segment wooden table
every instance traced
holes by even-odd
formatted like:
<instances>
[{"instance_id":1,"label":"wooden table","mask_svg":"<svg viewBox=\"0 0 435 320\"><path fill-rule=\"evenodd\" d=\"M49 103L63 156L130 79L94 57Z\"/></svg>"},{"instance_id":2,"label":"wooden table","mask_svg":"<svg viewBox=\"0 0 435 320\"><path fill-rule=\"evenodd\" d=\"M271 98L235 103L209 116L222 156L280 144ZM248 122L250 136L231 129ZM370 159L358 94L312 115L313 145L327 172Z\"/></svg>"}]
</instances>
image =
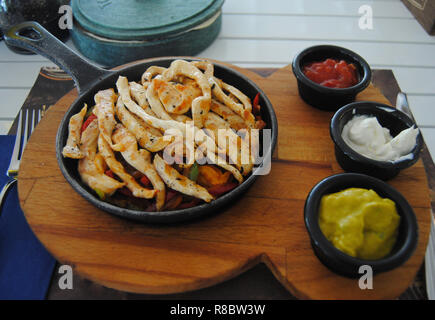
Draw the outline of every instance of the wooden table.
<instances>
[{"instance_id":1,"label":"wooden table","mask_svg":"<svg viewBox=\"0 0 435 320\"><path fill-rule=\"evenodd\" d=\"M260 265L233 279L212 287L191 292L179 294L163 295L142 295L127 293L105 288L75 275L74 280L74 290L60 290L58 284L59 274L55 273L48 295L48 299L84 299L88 298L97 299L101 298L106 299L214 299L293 299L293 296L276 280L264 265ZM398 91L400 90L391 71L387 70L376 70L374 74L373 82L393 104ZM401 298L425 298L423 289L418 278L415 287L408 291ZM430 178L431 188L433 187L434 167L426 148L423 152L423 159ZM274 71L274 69L254 69L258 74L266 76Z\"/></svg>"}]
</instances>

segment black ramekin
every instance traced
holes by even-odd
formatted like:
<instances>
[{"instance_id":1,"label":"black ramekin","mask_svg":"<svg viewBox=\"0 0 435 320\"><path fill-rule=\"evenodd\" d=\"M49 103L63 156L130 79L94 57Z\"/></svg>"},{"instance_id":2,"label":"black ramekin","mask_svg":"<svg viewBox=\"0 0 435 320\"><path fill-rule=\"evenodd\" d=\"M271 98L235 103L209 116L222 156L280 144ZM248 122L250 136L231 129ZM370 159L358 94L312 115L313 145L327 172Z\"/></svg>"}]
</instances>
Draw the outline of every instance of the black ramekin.
<instances>
[{"instance_id":1,"label":"black ramekin","mask_svg":"<svg viewBox=\"0 0 435 320\"><path fill-rule=\"evenodd\" d=\"M354 52L348 49L336 46L328 45L320 45L307 48L299 53L295 56L292 65L293 72L297 80L299 92L300 95L305 102L317 108L328 111L335 111L345 105L354 101L357 94L366 88L369 84L371 80L372 74L369 64L360 56ZM310 62L320 62L329 58L344 60L348 63L353 63L357 69L359 78L359 82L354 86L347 88L331 88L323 86L307 78L303 72L303 67Z\"/></svg>"},{"instance_id":2,"label":"black ramekin","mask_svg":"<svg viewBox=\"0 0 435 320\"><path fill-rule=\"evenodd\" d=\"M390 133L393 137L400 133L401 131L413 126L417 127L414 121L402 112L390 106L376 102L364 101L349 104L343 107L335 113L330 123L330 134L335 146L335 153L337 161L345 171L365 174L373 176L383 180L388 180L396 176L400 171L413 165L418 161L423 144L423 140L421 132L418 134L415 147L411 152L413 157L394 162L373 160L360 154L347 145L341 136L343 128L355 115L364 115L375 116L381 125L389 129Z\"/></svg>"},{"instance_id":3,"label":"black ramekin","mask_svg":"<svg viewBox=\"0 0 435 320\"><path fill-rule=\"evenodd\" d=\"M371 267L374 274L391 270L398 267L407 261L413 253L417 245L418 239L418 226L414 212L412 208L404 197L395 189L381 180L366 175L351 173L343 173L337 175L331 176L318 183L311 191L306 200L304 211L305 224L308 231L313 249L316 255L323 264L336 273L348 277L353 278L360 277L360 267L367 265ZM370 189L374 190L381 198L388 198L395 202L397 210L401 218L399 228L397 241L391 253L387 256L378 260L366 260L355 258L346 254L334 247L332 243L325 237L320 228L318 220L319 218L319 207L321 198L325 195L341 191L351 187Z\"/></svg>"}]
</instances>

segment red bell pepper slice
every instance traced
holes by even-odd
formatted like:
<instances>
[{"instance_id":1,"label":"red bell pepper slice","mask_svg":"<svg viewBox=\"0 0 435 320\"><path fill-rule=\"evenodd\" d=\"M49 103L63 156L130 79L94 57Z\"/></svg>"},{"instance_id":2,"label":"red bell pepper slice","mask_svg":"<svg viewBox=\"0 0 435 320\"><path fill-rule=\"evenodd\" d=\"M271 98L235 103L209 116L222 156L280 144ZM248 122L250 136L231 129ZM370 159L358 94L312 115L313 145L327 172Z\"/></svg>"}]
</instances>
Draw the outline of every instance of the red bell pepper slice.
<instances>
[{"instance_id":1,"label":"red bell pepper slice","mask_svg":"<svg viewBox=\"0 0 435 320\"><path fill-rule=\"evenodd\" d=\"M145 187L147 187L151 185L151 183L149 179L144 175L139 179L139 180L141 184Z\"/></svg>"},{"instance_id":2,"label":"red bell pepper slice","mask_svg":"<svg viewBox=\"0 0 435 320\"><path fill-rule=\"evenodd\" d=\"M253 102L252 106L254 114L259 114L260 112L260 108L259 103L260 93L257 93L257 94L254 99Z\"/></svg>"},{"instance_id":3,"label":"red bell pepper slice","mask_svg":"<svg viewBox=\"0 0 435 320\"><path fill-rule=\"evenodd\" d=\"M94 114L91 114L86 120L83 124L81 129L81 133L88 127L93 120L97 119L97 115L96 117Z\"/></svg>"},{"instance_id":4,"label":"red bell pepper slice","mask_svg":"<svg viewBox=\"0 0 435 320\"><path fill-rule=\"evenodd\" d=\"M105 172L105 176L106 175L112 178L115 178L115 176L112 170L106 170Z\"/></svg>"}]
</instances>

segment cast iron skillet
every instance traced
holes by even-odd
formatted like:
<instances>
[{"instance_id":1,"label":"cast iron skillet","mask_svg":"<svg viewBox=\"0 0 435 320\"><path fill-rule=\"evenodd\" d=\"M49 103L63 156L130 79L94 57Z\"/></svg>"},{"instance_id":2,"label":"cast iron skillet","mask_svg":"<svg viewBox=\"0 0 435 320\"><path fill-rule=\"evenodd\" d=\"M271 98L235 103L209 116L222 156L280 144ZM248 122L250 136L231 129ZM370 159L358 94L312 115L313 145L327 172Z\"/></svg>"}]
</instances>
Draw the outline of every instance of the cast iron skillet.
<instances>
[{"instance_id":1,"label":"cast iron skillet","mask_svg":"<svg viewBox=\"0 0 435 320\"><path fill-rule=\"evenodd\" d=\"M36 22L26 22L9 28L5 35L5 41L9 44L33 51L46 57L58 65L71 75L77 86L79 96L70 106L60 124L56 139L56 150L57 160L62 173L69 184L84 198L98 208L115 215L122 217L149 223L171 223L184 221L211 214L238 199L256 180L260 167L270 165L265 159L270 159L276 144L278 131L277 119L270 101L257 85L245 76L226 66L214 63L215 73L217 77L234 86L252 98L259 92L263 119L267 124L266 128L271 130L271 144L264 147L263 161L243 183L233 190L210 203L182 210L155 212L146 212L121 208L100 200L89 188L82 183L77 171L77 160L63 158L61 153L68 137L68 125L70 117L80 111L84 104L93 105L93 97L100 90L114 87L119 75L126 76L130 80L140 81L142 73L150 66L154 65L168 67L175 58L167 57L150 59L128 66L116 71L110 71L102 69L86 61L62 43ZM192 58L176 57L180 59L193 60Z\"/></svg>"}]
</instances>

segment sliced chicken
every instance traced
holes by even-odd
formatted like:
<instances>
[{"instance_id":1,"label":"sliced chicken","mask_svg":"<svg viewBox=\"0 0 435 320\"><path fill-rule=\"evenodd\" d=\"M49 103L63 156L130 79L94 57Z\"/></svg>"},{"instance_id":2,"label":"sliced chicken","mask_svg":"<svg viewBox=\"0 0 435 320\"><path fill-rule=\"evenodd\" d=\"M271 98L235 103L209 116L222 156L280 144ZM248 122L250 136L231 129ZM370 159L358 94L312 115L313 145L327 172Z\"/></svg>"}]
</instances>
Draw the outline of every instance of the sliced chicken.
<instances>
[{"instance_id":1,"label":"sliced chicken","mask_svg":"<svg viewBox=\"0 0 435 320\"><path fill-rule=\"evenodd\" d=\"M243 105L244 112L246 110L250 112L252 112L252 108L251 101L248 97L239 90L236 88L215 77L214 78L215 82L224 90L241 102Z\"/></svg>"},{"instance_id":2,"label":"sliced chicken","mask_svg":"<svg viewBox=\"0 0 435 320\"><path fill-rule=\"evenodd\" d=\"M249 128L248 127L248 126L243 119L227 106L214 99L212 99L211 108L211 110L220 116L229 123L231 127L237 131L241 129Z\"/></svg>"},{"instance_id":3,"label":"sliced chicken","mask_svg":"<svg viewBox=\"0 0 435 320\"><path fill-rule=\"evenodd\" d=\"M240 148L241 142L240 138L231 128L230 124L223 119L214 112L209 112L206 119L205 124L205 128L211 131L206 133L216 140L217 145L226 152L231 162L236 165L239 170L240 170L242 166L240 156Z\"/></svg>"},{"instance_id":4,"label":"sliced chicken","mask_svg":"<svg viewBox=\"0 0 435 320\"><path fill-rule=\"evenodd\" d=\"M172 119L165 109L159 98L156 88L159 84L159 79L156 78L152 80L152 81L146 92L147 99L151 108L151 109L155 115L161 119L166 120L170 120Z\"/></svg>"},{"instance_id":5,"label":"sliced chicken","mask_svg":"<svg viewBox=\"0 0 435 320\"><path fill-rule=\"evenodd\" d=\"M157 94L157 96L167 113L174 113L178 105L181 104L182 98L183 98L181 92L178 91L173 83L163 80L158 77L152 80L152 85L154 90ZM182 113L187 112L190 106Z\"/></svg>"},{"instance_id":6,"label":"sliced chicken","mask_svg":"<svg viewBox=\"0 0 435 320\"><path fill-rule=\"evenodd\" d=\"M182 175L176 170L170 166L157 154L156 154L154 158L154 166L161 177L168 187L177 191L181 193L201 199L206 202L210 202L214 199L212 195L204 188L193 181Z\"/></svg>"},{"instance_id":7,"label":"sliced chicken","mask_svg":"<svg viewBox=\"0 0 435 320\"><path fill-rule=\"evenodd\" d=\"M158 129L154 127L149 125L141 118L134 114L130 112L137 121L144 127L148 130L154 135L158 137L160 137L162 136L162 132ZM125 108L125 105L124 106Z\"/></svg>"},{"instance_id":8,"label":"sliced chicken","mask_svg":"<svg viewBox=\"0 0 435 320\"><path fill-rule=\"evenodd\" d=\"M163 155L167 161L169 159L173 160L169 163L176 163L179 167L186 168L190 168L195 162L195 154L194 145L189 145L186 140L182 137L175 137L174 141L165 148Z\"/></svg>"},{"instance_id":9,"label":"sliced chicken","mask_svg":"<svg viewBox=\"0 0 435 320\"><path fill-rule=\"evenodd\" d=\"M162 78L167 81L173 80L178 76L185 76L195 80L202 92L202 95L196 98L192 102L192 107L191 109L193 121L198 128L202 128L204 123L205 118L210 109L211 99L211 87L207 79L203 73L196 67L192 64L186 61L182 60L176 60L172 62L170 67L162 73Z\"/></svg>"},{"instance_id":10,"label":"sliced chicken","mask_svg":"<svg viewBox=\"0 0 435 320\"><path fill-rule=\"evenodd\" d=\"M113 149L117 150L118 146L114 146L112 140L111 141L112 132L117 123L115 119L115 103L117 100L117 95L112 88L105 90L99 91L94 97L96 104L93 112L98 118L99 129L102 136Z\"/></svg>"},{"instance_id":11,"label":"sliced chicken","mask_svg":"<svg viewBox=\"0 0 435 320\"><path fill-rule=\"evenodd\" d=\"M126 162L146 176L150 181L156 191L156 207L158 211L165 205L165 185L155 169L151 162L151 154L143 149L138 150L137 142L133 134L132 134L122 125L118 124L112 137L115 143L123 145L123 151L121 153Z\"/></svg>"},{"instance_id":12,"label":"sliced chicken","mask_svg":"<svg viewBox=\"0 0 435 320\"><path fill-rule=\"evenodd\" d=\"M172 119L177 121L180 122L185 123L194 121L191 118L185 115L174 114L170 114L170 115Z\"/></svg>"},{"instance_id":13,"label":"sliced chicken","mask_svg":"<svg viewBox=\"0 0 435 320\"><path fill-rule=\"evenodd\" d=\"M94 162L96 167L99 172L105 172L109 169L108 168L103 156L99 153L97 153L95 157Z\"/></svg>"},{"instance_id":14,"label":"sliced chicken","mask_svg":"<svg viewBox=\"0 0 435 320\"><path fill-rule=\"evenodd\" d=\"M143 85L146 82L150 82L154 77L163 73L166 69L167 68L156 66L152 66L148 68L142 76L141 80Z\"/></svg>"},{"instance_id":15,"label":"sliced chicken","mask_svg":"<svg viewBox=\"0 0 435 320\"><path fill-rule=\"evenodd\" d=\"M157 77L153 80L154 88L158 92L158 96L165 109L168 113L181 114L185 113L191 109L193 100L201 95L201 90L196 83L196 82L189 79L191 81L184 80L185 84L179 83L174 83L160 79Z\"/></svg>"},{"instance_id":16,"label":"sliced chicken","mask_svg":"<svg viewBox=\"0 0 435 320\"><path fill-rule=\"evenodd\" d=\"M213 132L216 140L219 134L219 130L231 130L231 128L230 124L214 112L209 112L207 115L204 127Z\"/></svg>"},{"instance_id":17,"label":"sliced chicken","mask_svg":"<svg viewBox=\"0 0 435 320\"><path fill-rule=\"evenodd\" d=\"M210 86L212 86L214 82L215 81L211 81L213 77L214 73L214 66L211 62L202 60L198 61L193 61L192 64L196 66L199 69L204 71L204 74L207 79L209 82Z\"/></svg>"},{"instance_id":18,"label":"sliced chicken","mask_svg":"<svg viewBox=\"0 0 435 320\"><path fill-rule=\"evenodd\" d=\"M116 114L121 123L132 133L134 134L140 145L142 147L152 152L157 152L164 149L170 142L169 140L167 141L159 131L149 126L145 123L141 123L138 119L125 108L122 98L120 97L118 100L116 107Z\"/></svg>"},{"instance_id":19,"label":"sliced chicken","mask_svg":"<svg viewBox=\"0 0 435 320\"><path fill-rule=\"evenodd\" d=\"M231 86L216 78L214 78L215 83L212 87L212 91L215 98L219 101L224 104L228 107L243 119L250 128L255 128L255 118L252 112L251 113L252 108L251 104L248 98L242 94L239 90ZM233 100L229 95L225 94L224 90L228 91L239 99L239 97L244 100L239 103Z\"/></svg>"},{"instance_id":20,"label":"sliced chicken","mask_svg":"<svg viewBox=\"0 0 435 320\"><path fill-rule=\"evenodd\" d=\"M116 160L115 155L110 146L100 133L98 140L98 147L101 154L104 158L108 166L114 174L118 176L121 180L125 182L126 186L132 193L135 197L142 198L150 199L154 197L156 193L156 190L151 190L143 187L135 180L133 176L126 172L123 166L120 162ZM121 144L124 150L125 146Z\"/></svg>"},{"instance_id":21,"label":"sliced chicken","mask_svg":"<svg viewBox=\"0 0 435 320\"><path fill-rule=\"evenodd\" d=\"M79 174L83 182L98 193L109 196L113 194L117 189L122 188L125 184L118 181L104 174L103 166L100 161L100 157L96 155L97 149L97 142L99 135L98 122L96 118L84 131L81 136L81 142L82 152L84 153L85 157L79 160L78 169Z\"/></svg>"},{"instance_id":22,"label":"sliced chicken","mask_svg":"<svg viewBox=\"0 0 435 320\"><path fill-rule=\"evenodd\" d=\"M253 169L259 148L258 135L265 124L251 104L251 100L237 88L215 77L214 66L210 61L194 61L174 60L168 68L153 66L147 69L140 82L129 82L127 78L120 76L115 84L118 94L112 89L99 91L94 97L96 104L93 112L97 118L80 134L87 108L84 108L70 119L68 141L63 150L63 154L79 160L79 173L83 181L101 196L112 195L118 188L127 187L135 197L150 199L156 197L156 210L176 208L175 202L170 206L166 206L166 188L171 188L181 193L209 202L215 199L205 188L180 173L185 168L191 167L195 162L202 164L207 161L225 170L227 179L230 173L240 184ZM146 176L154 189L151 190L140 183L129 173L132 167ZM116 175L115 179L105 173L109 168ZM175 160L176 166L172 167L171 160ZM182 201L178 194L177 204Z\"/></svg>"},{"instance_id":23,"label":"sliced chicken","mask_svg":"<svg viewBox=\"0 0 435 320\"><path fill-rule=\"evenodd\" d=\"M83 123L84 118L87 112L87 105L85 104L81 111L70 118L69 125L69 132L67 142L63 149L62 153L64 157L76 159L81 159L85 156L79 148L81 137L81 130Z\"/></svg>"},{"instance_id":24,"label":"sliced chicken","mask_svg":"<svg viewBox=\"0 0 435 320\"><path fill-rule=\"evenodd\" d=\"M217 145L222 149L225 150L231 162L230 163L235 165L241 173L245 176L252 171L255 160L251 155L251 147L254 148L253 141L250 140L251 134L258 133L258 129L250 129L252 130L242 129L239 131L240 135L237 135L231 128L230 124L219 116L213 112L209 112L208 117L205 123L205 127L213 132L213 135L217 141ZM258 143L258 139L254 141Z\"/></svg>"},{"instance_id":25,"label":"sliced chicken","mask_svg":"<svg viewBox=\"0 0 435 320\"><path fill-rule=\"evenodd\" d=\"M163 120L148 114L141 108L131 99L129 87L127 78L120 76L116 84L119 93L121 97L123 102L129 111L144 120L147 124L164 132L171 129L175 128L179 130L184 133L186 130L186 125L177 121L171 119L169 120Z\"/></svg>"},{"instance_id":26,"label":"sliced chicken","mask_svg":"<svg viewBox=\"0 0 435 320\"><path fill-rule=\"evenodd\" d=\"M201 144L202 146L201 151L213 162L218 162L217 165L231 172L240 183L243 182L243 178L239 171L234 167L227 163L225 159L226 155L226 150L223 150L216 146L216 141L212 139L202 130L188 123L184 124L173 120L166 120L158 119L149 115L145 112L131 99L128 87L128 80L120 76L117 82L117 87L123 101L129 110L140 117L148 124L159 129L167 132L168 131L176 129L186 138L190 131L194 131L192 134L195 140L196 144ZM219 161L216 161L216 149L219 156Z\"/></svg>"},{"instance_id":27,"label":"sliced chicken","mask_svg":"<svg viewBox=\"0 0 435 320\"><path fill-rule=\"evenodd\" d=\"M130 91L132 96L139 106L144 109L144 111L150 115L155 116L155 114L152 110L149 104L146 96L147 88L135 82L131 82L129 83L130 87Z\"/></svg>"}]
</instances>

